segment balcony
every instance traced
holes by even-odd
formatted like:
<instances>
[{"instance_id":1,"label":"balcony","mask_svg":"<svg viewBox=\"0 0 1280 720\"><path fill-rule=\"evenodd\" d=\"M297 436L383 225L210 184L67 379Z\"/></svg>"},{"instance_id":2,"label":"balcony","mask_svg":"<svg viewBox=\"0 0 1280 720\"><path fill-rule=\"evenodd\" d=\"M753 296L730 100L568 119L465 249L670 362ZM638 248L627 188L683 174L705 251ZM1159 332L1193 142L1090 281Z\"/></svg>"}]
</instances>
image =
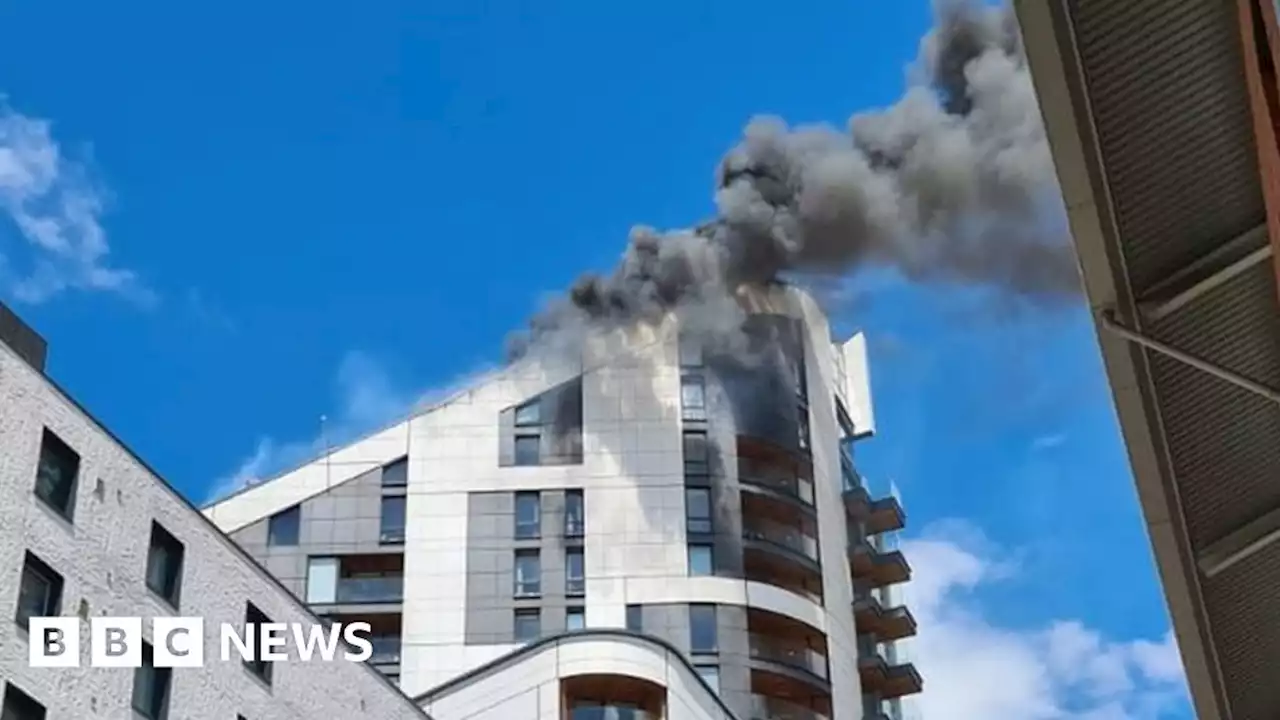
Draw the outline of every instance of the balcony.
<instances>
[{"instance_id":1,"label":"balcony","mask_svg":"<svg viewBox=\"0 0 1280 720\"><path fill-rule=\"evenodd\" d=\"M828 720L828 716L818 711L794 702L763 695L752 695L749 720Z\"/></svg>"},{"instance_id":2,"label":"balcony","mask_svg":"<svg viewBox=\"0 0 1280 720\"><path fill-rule=\"evenodd\" d=\"M847 514L854 520L864 523L867 533L872 535L899 530L905 527L905 513L897 498L890 496L872 500L866 487L861 484L848 485L847 482L843 494Z\"/></svg>"},{"instance_id":3,"label":"balcony","mask_svg":"<svg viewBox=\"0 0 1280 720\"><path fill-rule=\"evenodd\" d=\"M783 505L755 495L742 494L741 503L744 571L747 579L782 587L819 602L822 590L822 577L818 542L815 537L815 522L810 514L794 507Z\"/></svg>"},{"instance_id":4,"label":"balcony","mask_svg":"<svg viewBox=\"0 0 1280 720\"><path fill-rule=\"evenodd\" d=\"M810 674L824 681L828 679L827 662L826 656L808 647L774 637L760 634L750 634L749 639L750 657L766 664L779 665L794 670L799 670Z\"/></svg>"},{"instance_id":5,"label":"balcony","mask_svg":"<svg viewBox=\"0 0 1280 720\"><path fill-rule=\"evenodd\" d=\"M909 609L903 606L884 607L879 599L872 593L859 593L853 604L856 626L859 633L871 633L879 642L888 642L914 636L917 631L917 623Z\"/></svg>"},{"instance_id":6,"label":"balcony","mask_svg":"<svg viewBox=\"0 0 1280 720\"><path fill-rule=\"evenodd\" d=\"M739 483L743 490L794 506L812 514L814 510L814 491L812 463L806 456L767 441L746 436L738 436L737 441L738 473Z\"/></svg>"},{"instance_id":7,"label":"balcony","mask_svg":"<svg viewBox=\"0 0 1280 720\"><path fill-rule=\"evenodd\" d=\"M820 567L817 540L796 527L760 518L744 518L743 538L749 543L758 545L772 551L782 551L792 558L802 561L816 569Z\"/></svg>"},{"instance_id":8,"label":"balcony","mask_svg":"<svg viewBox=\"0 0 1280 720\"><path fill-rule=\"evenodd\" d=\"M908 581L911 576L911 569L903 554L897 550L883 551L866 542L854 542L849 547L851 569L854 579L870 587L877 588Z\"/></svg>"},{"instance_id":9,"label":"balcony","mask_svg":"<svg viewBox=\"0 0 1280 720\"><path fill-rule=\"evenodd\" d=\"M339 578L336 587L336 602L357 604L362 603L400 603L403 599L403 575L387 575L385 576L355 577Z\"/></svg>"},{"instance_id":10,"label":"balcony","mask_svg":"<svg viewBox=\"0 0 1280 720\"><path fill-rule=\"evenodd\" d=\"M568 710L562 715L568 720L659 720L664 717L666 701L666 689L652 682L627 676L599 674L595 675L580 675L561 679L560 684L563 706Z\"/></svg>"},{"instance_id":11,"label":"balcony","mask_svg":"<svg viewBox=\"0 0 1280 720\"><path fill-rule=\"evenodd\" d=\"M747 612L749 658L755 692L770 697L787 699L821 697L828 697L831 689L825 636L802 623L780 614L753 608Z\"/></svg>"},{"instance_id":12,"label":"balcony","mask_svg":"<svg viewBox=\"0 0 1280 720\"><path fill-rule=\"evenodd\" d=\"M814 504L814 491L812 482L807 479L794 476L784 476L768 470L744 464L739 467L739 484L748 492L753 492L785 502L795 503L806 509L811 509Z\"/></svg>"},{"instance_id":13,"label":"balcony","mask_svg":"<svg viewBox=\"0 0 1280 720\"><path fill-rule=\"evenodd\" d=\"M888 700L918 693L923 690L923 680L913 664L907 663L891 665L878 653L859 657L859 673L863 691L877 694L882 700Z\"/></svg>"}]
</instances>

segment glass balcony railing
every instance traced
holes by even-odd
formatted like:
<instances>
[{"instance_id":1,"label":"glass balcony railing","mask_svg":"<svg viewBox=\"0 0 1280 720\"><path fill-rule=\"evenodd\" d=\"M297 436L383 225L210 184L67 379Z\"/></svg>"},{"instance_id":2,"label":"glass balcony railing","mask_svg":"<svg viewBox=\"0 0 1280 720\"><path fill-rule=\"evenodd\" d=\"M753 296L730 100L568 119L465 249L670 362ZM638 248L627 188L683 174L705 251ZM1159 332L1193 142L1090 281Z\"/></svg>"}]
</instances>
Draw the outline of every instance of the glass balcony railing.
<instances>
[{"instance_id":1,"label":"glass balcony railing","mask_svg":"<svg viewBox=\"0 0 1280 720\"><path fill-rule=\"evenodd\" d=\"M775 698L758 695L753 695L751 699L751 709L750 720L827 720L827 716L809 708L793 703Z\"/></svg>"},{"instance_id":2,"label":"glass balcony railing","mask_svg":"<svg viewBox=\"0 0 1280 720\"><path fill-rule=\"evenodd\" d=\"M613 705L578 705L573 708L569 715L570 720L660 720L660 715L633 707Z\"/></svg>"},{"instance_id":3,"label":"glass balcony railing","mask_svg":"<svg viewBox=\"0 0 1280 720\"><path fill-rule=\"evenodd\" d=\"M744 527L743 534L745 538L764 541L801 554L815 561L819 560L818 544L816 539L804 533L797 528L779 523L758 519L754 519Z\"/></svg>"},{"instance_id":4,"label":"glass balcony railing","mask_svg":"<svg viewBox=\"0 0 1280 720\"><path fill-rule=\"evenodd\" d=\"M375 664L391 664L400 662L402 641L400 636L386 636L378 637L370 637L372 652L369 662Z\"/></svg>"},{"instance_id":5,"label":"glass balcony railing","mask_svg":"<svg viewBox=\"0 0 1280 720\"><path fill-rule=\"evenodd\" d=\"M758 634L750 634L749 645L751 657L776 663L803 670L823 679L827 679L827 658L822 654L808 647L782 642L774 638Z\"/></svg>"},{"instance_id":6,"label":"glass balcony railing","mask_svg":"<svg viewBox=\"0 0 1280 720\"><path fill-rule=\"evenodd\" d=\"M814 502L814 488L811 481L794 477L779 476L762 471L756 471L745 467L740 470L739 479L740 483L759 486L798 499L811 506Z\"/></svg>"},{"instance_id":7,"label":"glass balcony railing","mask_svg":"<svg viewBox=\"0 0 1280 720\"><path fill-rule=\"evenodd\" d=\"M336 590L336 602L341 603L380 603L401 602L403 598L403 576L391 576L357 577L342 578L338 580Z\"/></svg>"}]
</instances>

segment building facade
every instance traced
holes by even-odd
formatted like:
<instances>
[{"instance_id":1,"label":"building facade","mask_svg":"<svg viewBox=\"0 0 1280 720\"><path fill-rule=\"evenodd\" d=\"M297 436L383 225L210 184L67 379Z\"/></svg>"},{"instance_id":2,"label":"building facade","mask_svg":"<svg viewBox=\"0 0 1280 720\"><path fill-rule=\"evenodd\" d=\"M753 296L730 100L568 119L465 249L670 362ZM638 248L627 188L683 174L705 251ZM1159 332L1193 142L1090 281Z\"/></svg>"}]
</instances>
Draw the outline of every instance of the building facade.
<instances>
[{"instance_id":1,"label":"building facade","mask_svg":"<svg viewBox=\"0 0 1280 720\"><path fill-rule=\"evenodd\" d=\"M908 562L887 540L905 522L897 497L871 495L854 465L854 445L874 432L864 338L833 345L827 321L810 297L790 287L778 286L741 297L747 316L743 337L727 351L682 335L678 322L594 336L579 362L531 358L484 379L456 397L206 508L206 516L315 612L338 621L367 621L374 628L375 665L436 719L630 717L847 720L901 717L900 699L921 691L922 678L897 652L896 643L917 630L910 611L895 601L891 588L910 579Z\"/></svg>"}]
</instances>

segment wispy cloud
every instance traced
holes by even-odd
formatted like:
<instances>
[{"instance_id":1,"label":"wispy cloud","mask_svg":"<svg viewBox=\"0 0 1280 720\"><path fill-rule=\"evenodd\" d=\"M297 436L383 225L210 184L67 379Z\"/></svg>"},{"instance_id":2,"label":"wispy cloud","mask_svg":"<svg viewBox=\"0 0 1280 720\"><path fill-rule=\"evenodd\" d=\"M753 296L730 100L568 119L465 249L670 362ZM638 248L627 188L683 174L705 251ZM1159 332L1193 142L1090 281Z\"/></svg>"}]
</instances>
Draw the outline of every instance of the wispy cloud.
<instances>
[{"instance_id":1,"label":"wispy cloud","mask_svg":"<svg viewBox=\"0 0 1280 720\"><path fill-rule=\"evenodd\" d=\"M377 358L363 351L350 351L343 357L335 374L336 399L335 410L323 419L317 418L316 433L309 437L283 441L270 436L260 437L253 451L232 472L213 483L205 500L207 504L321 455L328 448L338 448L403 417L416 409L421 409L450 398L477 382L488 369L467 373L453 381L428 390L406 388L397 384Z\"/></svg>"},{"instance_id":2,"label":"wispy cloud","mask_svg":"<svg viewBox=\"0 0 1280 720\"><path fill-rule=\"evenodd\" d=\"M1067 439L1066 433L1056 433L1041 435L1037 437L1032 441L1031 448L1034 451L1044 451L1059 447L1065 443Z\"/></svg>"},{"instance_id":3,"label":"wispy cloud","mask_svg":"<svg viewBox=\"0 0 1280 720\"><path fill-rule=\"evenodd\" d=\"M109 245L100 219L105 207L104 194L94 185L85 166L68 159L52 136L49 121L28 117L11 109L0 95L0 213L7 217L26 250L24 260L16 258L8 243L0 244L0 284L17 299L35 305L71 289L114 293L146 306L156 303L157 295L142 284L134 272L108 264ZM8 234L0 229L0 242Z\"/></svg>"},{"instance_id":4,"label":"wispy cloud","mask_svg":"<svg viewBox=\"0 0 1280 720\"><path fill-rule=\"evenodd\" d=\"M205 326L219 330L234 333L238 328L234 319L204 293L200 289L192 287L187 290L185 301L188 312L198 321Z\"/></svg>"},{"instance_id":5,"label":"wispy cloud","mask_svg":"<svg viewBox=\"0 0 1280 720\"><path fill-rule=\"evenodd\" d=\"M1059 619L1034 629L1007 628L985 613L974 592L1011 576L1016 568L973 528L955 524L928 527L923 536L902 544L915 572L907 600L919 621L919 635L906 645L926 682L926 691L918 699L921 715L932 720L967 720L998 717L1013 720L1143 720L1190 717L1181 662L1171 633L1160 640L1110 638L1076 619Z\"/></svg>"}]
</instances>

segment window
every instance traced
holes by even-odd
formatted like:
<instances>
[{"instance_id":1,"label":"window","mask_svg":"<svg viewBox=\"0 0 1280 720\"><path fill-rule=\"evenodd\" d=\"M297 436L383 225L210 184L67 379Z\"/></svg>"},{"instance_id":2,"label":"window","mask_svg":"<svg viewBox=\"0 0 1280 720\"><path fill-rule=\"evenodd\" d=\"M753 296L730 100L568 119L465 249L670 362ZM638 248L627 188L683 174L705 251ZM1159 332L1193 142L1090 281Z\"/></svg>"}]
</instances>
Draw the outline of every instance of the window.
<instances>
[{"instance_id":1,"label":"window","mask_svg":"<svg viewBox=\"0 0 1280 720\"><path fill-rule=\"evenodd\" d=\"M258 645L261 637L259 626L272 622L265 614L252 603L247 603L245 622L248 627L247 634L252 635L254 646L258 651L258 658L251 661L247 660L243 662L247 669L270 686L272 680L271 663L261 658L261 649Z\"/></svg>"},{"instance_id":2,"label":"window","mask_svg":"<svg viewBox=\"0 0 1280 720\"><path fill-rule=\"evenodd\" d=\"M684 432L683 437L683 450L685 473L689 475L704 475L709 474L709 450L707 440L707 434L703 432Z\"/></svg>"},{"instance_id":3,"label":"window","mask_svg":"<svg viewBox=\"0 0 1280 720\"><path fill-rule=\"evenodd\" d=\"M643 632L643 609L641 605L626 605L626 625L627 629L633 632Z\"/></svg>"},{"instance_id":4,"label":"window","mask_svg":"<svg viewBox=\"0 0 1280 720\"><path fill-rule=\"evenodd\" d=\"M712 532L711 495L709 488L695 487L697 488L686 488L686 509L687 529L688 533L706 534Z\"/></svg>"},{"instance_id":5,"label":"window","mask_svg":"<svg viewBox=\"0 0 1280 720\"><path fill-rule=\"evenodd\" d=\"M141 648L142 660L141 666L135 669L132 699L132 705L136 713L149 720L164 720L167 715L172 668L155 667L153 663L153 653L152 646L144 641Z\"/></svg>"},{"instance_id":6,"label":"window","mask_svg":"<svg viewBox=\"0 0 1280 720\"><path fill-rule=\"evenodd\" d=\"M31 617L48 617L60 615L63 586L63 577L29 551L25 555L21 576L17 610L15 620L23 629L27 628Z\"/></svg>"},{"instance_id":7,"label":"window","mask_svg":"<svg viewBox=\"0 0 1280 720\"><path fill-rule=\"evenodd\" d=\"M271 516L268 521L268 546L297 546L299 542L301 508L296 504Z\"/></svg>"},{"instance_id":8,"label":"window","mask_svg":"<svg viewBox=\"0 0 1280 720\"><path fill-rule=\"evenodd\" d=\"M709 576L714 574L714 567L712 546L701 544L699 545L690 545L688 548L688 554L689 574L692 576Z\"/></svg>"},{"instance_id":9,"label":"window","mask_svg":"<svg viewBox=\"0 0 1280 720\"><path fill-rule=\"evenodd\" d=\"M584 562L584 552L582 548L571 548L566 550L565 564L566 568L566 595L582 595L585 591Z\"/></svg>"},{"instance_id":10,"label":"window","mask_svg":"<svg viewBox=\"0 0 1280 720\"><path fill-rule=\"evenodd\" d=\"M540 464L540 436L536 435L518 435L515 439L515 465L520 466L536 466Z\"/></svg>"},{"instance_id":11,"label":"window","mask_svg":"<svg viewBox=\"0 0 1280 720\"><path fill-rule=\"evenodd\" d=\"M538 596L540 592L540 551L536 549L530 550L517 550L515 557L515 587L514 594L518 597Z\"/></svg>"},{"instance_id":12,"label":"window","mask_svg":"<svg viewBox=\"0 0 1280 720\"><path fill-rule=\"evenodd\" d=\"M146 584L150 590L175 608L178 608L184 555L184 545L160 525L153 521L146 573Z\"/></svg>"},{"instance_id":13,"label":"window","mask_svg":"<svg viewBox=\"0 0 1280 720\"><path fill-rule=\"evenodd\" d=\"M540 537L541 514L540 497L540 492L516 492L515 497L515 539L534 539Z\"/></svg>"},{"instance_id":14,"label":"window","mask_svg":"<svg viewBox=\"0 0 1280 720\"><path fill-rule=\"evenodd\" d=\"M681 382L682 416L684 420L702 421L707 419L705 399L705 387L703 378L699 376L683 376Z\"/></svg>"},{"instance_id":15,"label":"window","mask_svg":"<svg viewBox=\"0 0 1280 720\"><path fill-rule=\"evenodd\" d=\"M585 527L584 498L582 490L567 490L565 496L566 500L565 511L565 537L580 537L584 535Z\"/></svg>"},{"instance_id":16,"label":"window","mask_svg":"<svg viewBox=\"0 0 1280 720\"><path fill-rule=\"evenodd\" d=\"M699 339L693 336L685 336L680 338L678 345L679 362L681 367L701 367L704 363L704 349Z\"/></svg>"},{"instance_id":17,"label":"window","mask_svg":"<svg viewBox=\"0 0 1280 720\"><path fill-rule=\"evenodd\" d=\"M34 492L43 502L68 520L72 518L74 511L74 498L80 464L80 456L52 432L45 428L42 438Z\"/></svg>"},{"instance_id":18,"label":"window","mask_svg":"<svg viewBox=\"0 0 1280 720\"><path fill-rule=\"evenodd\" d=\"M808 409L801 405L798 409L798 442L801 450L808 450L810 447L810 435Z\"/></svg>"},{"instance_id":19,"label":"window","mask_svg":"<svg viewBox=\"0 0 1280 720\"><path fill-rule=\"evenodd\" d=\"M315 557L309 559L307 575L306 600L309 604L331 604L337 601L337 589L340 566L339 558L327 557Z\"/></svg>"},{"instance_id":20,"label":"window","mask_svg":"<svg viewBox=\"0 0 1280 720\"><path fill-rule=\"evenodd\" d=\"M405 538L406 496L385 496L381 500L380 543L403 543Z\"/></svg>"},{"instance_id":21,"label":"window","mask_svg":"<svg viewBox=\"0 0 1280 720\"><path fill-rule=\"evenodd\" d=\"M541 424L540 403L539 399L527 403L517 408L515 412L515 425L518 427L535 427Z\"/></svg>"},{"instance_id":22,"label":"window","mask_svg":"<svg viewBox=\"0 0 1280 720\"><path fill-rule=\"evenodd\" d=\"M717 644L716 609L714 605L689 605L690 643L691 652L697 653L716 652Z\"/></svg>"},{"instance_id":23,"label":"window","mask_svg":"<svg viewBox=\"0 0 1280 720\"><path fill-rule=\"evenodd\" d=\"M581 607L569 607L566 612L566 630L580 630L585 628L585 610Z\"/></svg>"},{"instance_id":24,"label":"window","mask_svg":"<svg viewBox=\"0 0 1280 720\"><path fill-rule=\"evenodd\" d=\"M3 704L0 716L3 720L46 720L46 710L40 703L12 684L6 683L4 691Z\"/></svg>"},{"instance_id":25,"label":"window","mask_svg":"<svg viewBox=\"0 0 1280 720\"><path fill-rule=\"evenodd\" d=\"M537 639L541 634L541 622L539 609L516 609L514 616L514 637L517 642L527 642Z\"/></svg>"},{"instance_id":26,"label":"window","mask_svg":"<svg viewBox=\"0 0 1280 720\"><path fill-rule=\"evenodd\" d=\"M694 667L701 679L718 695L720 690L718 666L714 665L699 665Z\"/></svg>"},{"instance_id":27,"label":"window","mask_svg":"<svg viewBox=\"0 0 1280 720\"><path fill-rule=\"evenodd\" d=\"M402 458L385 466L382 471L381 484L384 487L402 487L407 486L408 480L407 474L408 470L408 462L407 458Z\"/></svg>"}]
</instances>

